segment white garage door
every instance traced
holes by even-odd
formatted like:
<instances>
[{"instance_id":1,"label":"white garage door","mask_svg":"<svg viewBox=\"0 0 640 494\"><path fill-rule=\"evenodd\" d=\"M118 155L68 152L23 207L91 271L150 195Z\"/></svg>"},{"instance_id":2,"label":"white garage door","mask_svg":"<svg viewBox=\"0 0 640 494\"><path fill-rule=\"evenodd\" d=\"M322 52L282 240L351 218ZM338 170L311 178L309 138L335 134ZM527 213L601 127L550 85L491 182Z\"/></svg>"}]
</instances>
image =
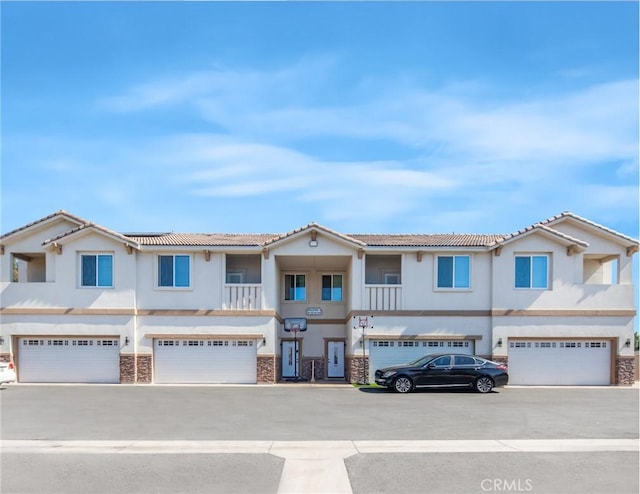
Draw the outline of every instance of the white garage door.
<instances>
[{"instance_id":1,"label":"white garage door","mask_svg":"<svg viewBox=\"0 0 640 494\"><path fill-rule=\"evenodd\" d=\"M380 340L371 340L369 347L369 380L373 382L375 371L378 369L395 365L408 363L428 354L443 353L474 354L474 346L473 341L466 340L410 341L394 340L396 341Z\"/></svg>"},{"instance_id":2,"label":"white garage door","mask_svg":"<svg viewBox=\"0 0 640 494\"><path fill-rule=\"evenodd\" d=\"M154 347L154 382L162 383L257 383L257 346L255 340L212 340L206 339L172 340L156 339Z\"/></svg>"},{"instance_id":3,"label":"white garage door","mask_svg":"<svg viewBox=\"0 0 640 494\"><path fill-rule=\"evenodd\" d=\"M594 341L551 340L547 341L510 341L508 352L509 384L532 385L608 385L612 382L610 378L611 368L611 352L610 341Z\"/></svg>"},{"instance_id":4,"label":"white garage door","mask_svg":"<svg viewBox=\"0 0 640 494\"><path fill-rule=\"evenodd\" d=\"M54 337L19 338L19 348L18 377L20 382L65 383L119 383L120 377L119 352L119 340L115 338L82 338Z\"/></svg>"}]
</instances>

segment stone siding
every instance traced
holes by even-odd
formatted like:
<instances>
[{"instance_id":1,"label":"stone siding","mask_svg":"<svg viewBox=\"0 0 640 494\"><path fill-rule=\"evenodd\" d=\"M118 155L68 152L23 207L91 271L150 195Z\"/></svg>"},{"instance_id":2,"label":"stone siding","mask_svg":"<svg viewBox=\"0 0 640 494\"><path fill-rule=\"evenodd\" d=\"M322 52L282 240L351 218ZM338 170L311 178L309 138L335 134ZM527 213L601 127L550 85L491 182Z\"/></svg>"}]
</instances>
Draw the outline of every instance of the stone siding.
<instances>
[{"instance_id":1,"label":"stone siding","mask_svg":"<svg viewBox=\"0 0 640 494\"><path fill-rule=\"evenodd\" d=\"M325 369L325 359L322 357L303 357L302 362L302 370L301 377L310 381L312 377L312 362L314 362L314 376L315 380L322 380L326 378Z\"/></svg>"},{"instance_id":2,"label":"stone siding","mask_svg":"<svg viewBox=\"0 0 640 494\"><path fill-rule=\"evenodd\" d=\"M136 361L137 371L137 383L151 383L153 375L153 360L152 355L146 354L142 355L137 355Z\"/></svg>"},{"instance_id":3,"label":"stone siding","mask_svg":"<svg viewBox=\"0 0 640 494\"><path fill-rule=\"evenodd\" d=\"M9 353L0 353L0 362L11 362L11 354Z\"/></svg>"},{"instance_id":4,"label":"stone siding","mask_svg":"<svg viewBox=\"0 0 640 494\"><path fill-rule=\"evenodd\" d=\"M129 384L135 382L135 355L124 355L120 354L120 384Z\"/></svg>"},{"instance_id":5,"label":"stone siding","mask_svg":"<svg viewBox=\"0 0 640 494\"><path fill-rule=\"evenodd\" d=\"M261 384L272 384L276 382L276 355L257 355L257 382Z\"/></svg>"},{"instance_id":6,"label":"stone siding","mask_svg":"<svg viewBox=\"0 0 640 494\"><path fill-rule=\"evenodd\" d=\"M621 385L630 385L634 384L635 378L635 373L636 361L635 357L618 357L616 360L616 369L617 373L616 378L616 384Z\"/></svg>"},{"instance_id":7,"label":"stone siding","mask_svg":"<svg viewBox=\"0 0 640 494\"><path fill-rule=\"evenodd\" d=\"M357 383L362 381L363 375L363 356L347 356L345 359L345 369L347 380L351 383ZM370 375L368 371L369 361L368 355L364 360L365 369L367 370L367 377L369 382L373 381L374 376Z\"/></svg>"}]
</instances>

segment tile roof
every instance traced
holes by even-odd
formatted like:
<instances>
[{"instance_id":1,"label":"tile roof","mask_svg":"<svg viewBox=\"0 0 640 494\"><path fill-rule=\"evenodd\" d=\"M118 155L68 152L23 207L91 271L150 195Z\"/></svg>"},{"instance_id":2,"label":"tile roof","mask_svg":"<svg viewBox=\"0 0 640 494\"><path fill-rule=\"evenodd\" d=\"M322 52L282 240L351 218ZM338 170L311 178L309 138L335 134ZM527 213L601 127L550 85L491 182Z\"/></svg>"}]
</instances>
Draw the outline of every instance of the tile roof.
<instances>
[{"instance_id":1,"label":"tile roof","mask_svg":"<svg viewBox=\"0 0 640 494\"><path fill-rule=\"evenodd\" d=\"M450 247L482 247L487 246L504 237L504 235L455 234L338 234L342 237L353 242L368 246L385 247L437 247L441 246ZM193 233L163 233L159 234L127 234L126 237L143 246L235 246L262 247L287 237L292 234L267 234ZM295 234L303 230L295 230Z\"/></svg>"},{"instance_id":2,"label":"tile roof","mask_svg":"<svg viewBox=\"0 0 640 494\"><path fill-rule=\"evenodd\" d=\"M533 225L532 225L499 239L489 246L495 246L506 243L518 237L533 231L540 230L557 237L568 242L585 248L588 247L588 243L542 224L538 223Z\"/></svg>"},{"instance_id":3,"label":"tile roof","mask_svg":"<svg viewBox=\"0 0 640 494\"><path fill-rule=\"evenodd\" d=\"M495 247L535 230L540 230L566 241L583 247L587 246L586 242L556 230L552 226L565 218L571 218L606 232L634 245L639 245L637 240L569 212L563 213L510 234L464 234L460 233L432 234L343 234L313 222L284 234L268 233L119 233L60 210L53 214L2 235L2 239L59 216L64 216L79 225L51 239L46 240L44 244L51 243L89 228L92 228L121 240L137 248L144 246L207 247L251 247L258 248L267 247L274 243L291 237L305 231L317 230L337 237L357 245L374 247Z\"/></svg>"},{"instance_id":4,"label":"tile roof","mask_svg":"<svg viewBox=\"0 0 640 494\"><path fill-rule=\"evenodd\" d=\"M53 243L88 229L96 230L102 233L124 242L137 248L139 247L138 243L128 237L100 225L93 223L85 223L75 228L64 232L52 238L46 240L41 244L45 245Z\"/></svg>"},{"instance_id":5,"label":"tile roof","mask_svg":"<svg viewBox=\"0 0 640 494\"><path fill-rule=\"evenodd\" d=\"M87 221L68 212L63 210L59 210L59 211L44 217L13 230L2 235L0 239L6 238L28 229L41 223L43 223L57 217L62 216L66 217L79 224L83 224L87 223Z\"/></svg>"},{"instance_id":6,"label":"tile roof","mask_svg":"<svg viewBox=\"0 0 640 494\"><path fill-rule=\"evenodd\" d=\"M541 225L553 224L564 218L571 218L578 221L599 229L610 234L618 237L622 239L635 245L639 244L638 240L606 227L602 225L587 219L569 211L566 211L558 215L552 217L540 222Z\"/></svg>"},{"instance_id":7,"label":"tile roof","mask_svg":"<svg viewBox=\"0 0 640 494\"><path fill-rule=\"evenodd\" d=\"M460 234L453 233L449 234L352 234L350 236L364 243L369 246L426 247L484 247L492 244L503 238L505 235L465 234Z\"/></svg>"},{"instance_id":8,"label":"tile roof","mask_svg":"<svg viewBox=\"0 0 640 494\"><path fill-rule=\"evenodd\" d=\"M265 242L265 247L271 244L291 237L301 232L308 231L319 230L339 238L347 242L352 243L360 244L360 246L365 246L365 244L351 235L341 233L313 222L284 234L279 235L272 239Z\"/></svg>"},{"instance_id":9,"label":"tile roof","mask_svg":"<svg viewBox=\"0 0 640 494\"><path fill-rule=\"evenodd\" d=\"M126 234L125 236L135 242L143 246L237 246L260 247L269 241L279 237L277 234L243 234L221 233L163 233L159 234Z\"/></svg>"}]
</instances>

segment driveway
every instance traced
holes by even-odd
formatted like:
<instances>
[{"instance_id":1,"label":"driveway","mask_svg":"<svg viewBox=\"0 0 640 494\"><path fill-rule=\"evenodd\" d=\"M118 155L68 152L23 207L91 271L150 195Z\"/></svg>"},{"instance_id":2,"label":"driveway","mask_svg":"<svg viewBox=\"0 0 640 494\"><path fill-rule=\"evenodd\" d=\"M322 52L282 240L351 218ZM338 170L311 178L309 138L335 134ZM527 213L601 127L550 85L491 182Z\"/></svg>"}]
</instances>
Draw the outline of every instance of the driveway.
<instances>
[{"instance_id":1,"label":"driveway","mask_svg":"<svg viewBox=\"0 0 640 494\"><path fill-rule=\"evenodd\" d=\"M638 388L503 388L486 396L464 391L426 391L405 395L354 387L268 386L238 387L194 386L47 386L17 385L0 390L3 449L1 492L109 493L122 492L318 493L499 492L638 492Z\"/></svg>"}]
</instances>

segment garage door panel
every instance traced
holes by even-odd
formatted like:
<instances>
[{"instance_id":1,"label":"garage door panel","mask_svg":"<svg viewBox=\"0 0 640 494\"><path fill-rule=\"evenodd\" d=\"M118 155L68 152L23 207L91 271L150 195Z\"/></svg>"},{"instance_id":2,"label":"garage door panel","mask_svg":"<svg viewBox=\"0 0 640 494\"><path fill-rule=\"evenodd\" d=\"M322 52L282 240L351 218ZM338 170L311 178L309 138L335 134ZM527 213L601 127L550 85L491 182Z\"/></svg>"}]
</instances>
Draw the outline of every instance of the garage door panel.
<instances>
[{"instance_id":1,"label":"garage door panel","mask_svg":"<svg viewBox=\"0 0 640 494\"><path fill-rule=\"evenodd\" d=\"M410 341L396 340L391 341L385 340L371 340L369 346L369 379L373 381L375 370L400 364L405 364L429 354L444 353L474 354L474 346L473 341L465 340Z\"/></svg>"},{"instance_id":2,"label":"garage door panel","mask_svg":"<svg viewBox=\"0 0 640 494\"><path fill-rule=\"evenodd\" d=\"M66 383L118 383L120 378L119 353L119 339L73 338L51 337L53 338L20 338L19 343L19 382Z\"/></svg>"},{"instance_id":3,"label":"garage door panel","mask_svg":"<svg viewBox=\"0 0 640 494\"><path fill-rule=\"evenodd\" d=\"M257 382L257 345L253 340L156 340L154 347L154 382L159 383L192 383L196 384L213 383L244 384Z\"/></svg>"},{"instance_id":4,"label":"garage door panel","mask_svg":"<svg viewBox=\"0 0 640 494\"><path fill-rule=\"evenodd\" d=\"M508 363L511 384L531 385L611 385L611 353L610 342L603 341L550 340L548 341L513 341L509 342Z\"/></svg>"}]
</instances>

